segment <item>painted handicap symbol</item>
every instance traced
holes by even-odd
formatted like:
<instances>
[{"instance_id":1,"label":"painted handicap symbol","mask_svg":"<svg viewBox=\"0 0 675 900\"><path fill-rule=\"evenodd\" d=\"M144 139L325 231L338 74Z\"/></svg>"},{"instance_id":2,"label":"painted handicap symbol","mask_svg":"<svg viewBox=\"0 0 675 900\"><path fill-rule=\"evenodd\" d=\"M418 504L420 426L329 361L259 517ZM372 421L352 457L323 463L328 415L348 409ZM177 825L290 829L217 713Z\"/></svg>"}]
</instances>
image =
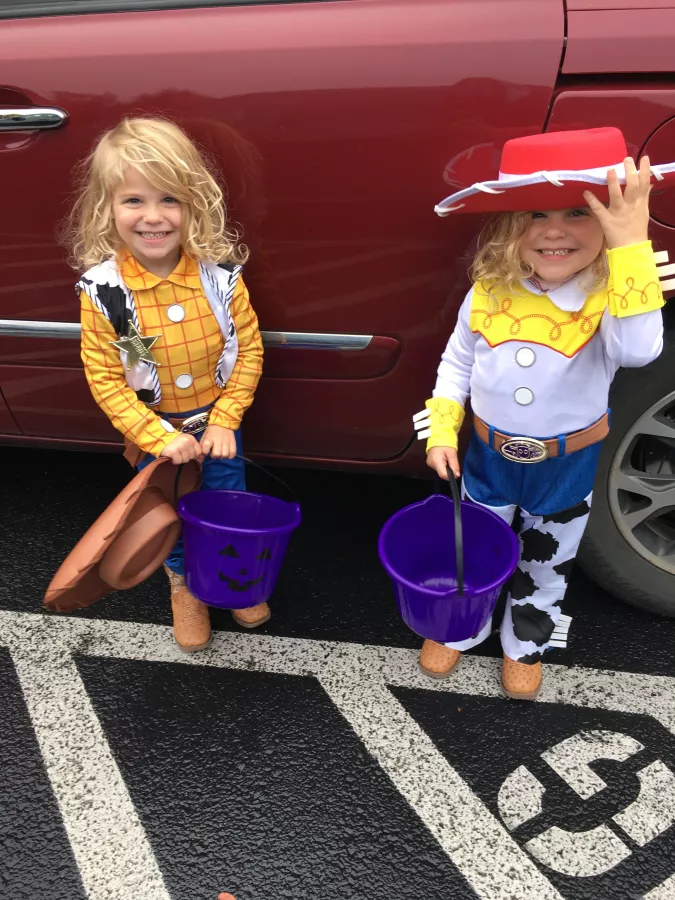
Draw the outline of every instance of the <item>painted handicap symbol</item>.
<instances>
[{"instance_id":1,"label":"painted handicap symbol","mask_svg":"<svg viewBox=\"0 0 675 900\"><path fill-rule=\"evenodd\" d=\"M523 845L541 863L563 874L578 877L597 876L609 871L631 855L631 850L607 824L586 831L572 832L553 826ZM604 730L581 732L561 742L541 754L542 759L583 799L588 799L608 786L588 765L597 760L625 761L645 748L641 743L626 734ZM613 822L641 848L675 824L675 774L659 759L638 771L640 790L637 798L623 810L612 816ZM500 814L507 828L512 831L534 818L543 811L543 797L547 788L524 766L520 766L507 777L499 790L498 803Z\"/></svg>"}]
</instances>

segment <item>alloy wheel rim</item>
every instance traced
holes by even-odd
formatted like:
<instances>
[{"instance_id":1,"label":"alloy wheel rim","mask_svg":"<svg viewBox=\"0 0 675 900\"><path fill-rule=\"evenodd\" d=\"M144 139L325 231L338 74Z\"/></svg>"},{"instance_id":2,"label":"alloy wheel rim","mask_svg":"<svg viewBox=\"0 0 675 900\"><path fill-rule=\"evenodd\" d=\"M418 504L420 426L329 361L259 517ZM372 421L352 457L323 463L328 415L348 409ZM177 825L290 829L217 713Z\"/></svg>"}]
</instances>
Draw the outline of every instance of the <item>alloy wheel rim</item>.
<instances>
[{"instance_id":1,"label":"alloy wheel rim","mask_svg":"<svg viewBox=\"0 0 675 900\"><path fill-rule=\"evenodd\" d=\"M675 391L660 399L639 417L624 436L611 462L608 483L610 511L618 530L626 541L641 557L668 574L675 574Z\"/></svg>"}]
</instances>

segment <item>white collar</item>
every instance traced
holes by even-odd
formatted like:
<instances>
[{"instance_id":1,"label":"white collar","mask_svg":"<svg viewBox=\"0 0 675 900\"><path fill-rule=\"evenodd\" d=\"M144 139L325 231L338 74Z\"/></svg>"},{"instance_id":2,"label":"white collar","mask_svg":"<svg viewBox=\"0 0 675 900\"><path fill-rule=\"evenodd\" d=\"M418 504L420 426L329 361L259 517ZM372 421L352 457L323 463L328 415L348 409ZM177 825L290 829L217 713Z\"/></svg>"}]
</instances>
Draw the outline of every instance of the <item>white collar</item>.
<instances>
[{"instance_id":1,"label":"white collar","mask_svg":"<svg viewBox=\"0 0 675 900\"><path fill-rule=\"evenodd\" d=\"M590 266L569 280L561 284L543 281L535 277L521 280L520 284L528 291L538 296L546 295L558 308L566 312L578 312L583 306L589 293L588 288L583 286L590 272Z\"/></svg>"}]
</instances>

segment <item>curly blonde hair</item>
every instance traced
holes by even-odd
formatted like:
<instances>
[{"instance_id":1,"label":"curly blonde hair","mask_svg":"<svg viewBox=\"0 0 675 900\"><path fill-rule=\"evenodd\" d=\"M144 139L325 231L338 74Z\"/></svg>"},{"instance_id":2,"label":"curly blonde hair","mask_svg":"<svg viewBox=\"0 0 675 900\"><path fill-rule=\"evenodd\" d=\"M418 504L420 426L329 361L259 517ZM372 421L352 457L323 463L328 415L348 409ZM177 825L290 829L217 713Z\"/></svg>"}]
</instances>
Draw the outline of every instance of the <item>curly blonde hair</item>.
<instances>
[{"instance_id":1,"label":"curly blonde hair","mask_svg":"<svg viewBox=\"0 0 675 900\"><path fill-rule=\"evenodd\" d=\"M532 221L532 214L528 212L504 212L491 217L479 235L477 250L468 274L474 283L481 283L488 289L499 284L511 291L521 279L532 277L535 273L534 267L520 257L520 245ZM592 265L588 288L589 293L602 290L607 286L609 271L605 252L606 246L603 242L603 248Z\"/></svg>"},{"instance_id":2,"label":"curly blonde hair","mask_svg":"<svg viewBox=\"0 0 675 900\"><path fill-rule=\"evenodd\" d=\"M89 156L79 166L80 185L75 203L61 234L62 241L70 249L72 266L81 272L116 254L122 247L115 225L112 208L113 197L128 167L134 168L154 186L176 198L182 205L181 242L184 252L191 258L210 261L244 263L248 257L248 249L239 242L239 235L227 222L223 193L211 173L203 155L183 131L171 121L156 117L125 118L116 126L102 135Z\"/></svg>"}]
</instances>

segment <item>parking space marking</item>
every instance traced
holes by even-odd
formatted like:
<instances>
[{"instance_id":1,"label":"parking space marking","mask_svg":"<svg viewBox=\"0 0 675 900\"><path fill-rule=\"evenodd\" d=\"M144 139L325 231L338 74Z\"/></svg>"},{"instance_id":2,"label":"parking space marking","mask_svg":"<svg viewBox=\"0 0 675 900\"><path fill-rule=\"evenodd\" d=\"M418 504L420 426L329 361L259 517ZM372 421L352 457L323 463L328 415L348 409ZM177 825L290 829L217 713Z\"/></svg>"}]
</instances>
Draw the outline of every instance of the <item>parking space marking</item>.
<instances>
[{"instance_id":1,"label":"parking space marking","mask_svg":"<svg viewBox=\"0 0 675 900\"><path fill-rule=\"evenodd\" d=\"M542 758L582 799L588 799L607 786L603 779L589 767L589 763L599 760L625 761L631 756L643 750L643 745L628 735L602 730L596 730L575 735L563 741L541 754Z\"/></svg>"},{"instance_id":2,"label":"parking space marking","mask_svg":"<svg viewBox=\"0 0 675 900\"><path fill-rule=\"evenodd\" d=\"M640 846L644 846L670 828L675 822L675 775L661 760L657 760L637 773L640 784L640 793L634 802L623 811L613 816L614 821Z\"/></svg>"},{"instance_id":3,"label":"parking space marking","mask_svg":"<svg viewBox=\"0 0 675 900\"><path fill-rule=\"evenodd\" d=\"M463 780L389 690L391 686L500 698L499 660L466 656L450 682L432 682L417 671L415 650L240 633L216 633L211 648L197 655L184 655L173 642L170 628L163 626L0 611L0 644L8 647L14 659L30 713L89 897L95 900L128 900L139 895L138 884L123 881L142 869L143 900L169 900L158 867L70 654L152 661L316 677L368 749L478 895L487 900L560 900L562 896L504 827ZM538 701L649 715L675 734L675 678L566 667L549 664L544 688ZM649 893L646 900L667 900L675 875ZM96 800L101 806L90 826L106 829L106 841L87 825L87 808ZM68 770L74 757L84 767L79 774Z\"/></svg>"},{"instance_id":4,"label":"parking space marking","mask_svg":"<svg viewBox=\"0 0 675 900\"><path fill-rule=\"evenodd\" d=\"M526 767L521 765L504 780L498 794L498 806L500 814L508 829L512 831L516 829L541 813L543 809L543 798L546 789L541 783Z\"/></svg>"},{"instance_id":5,"label":"parking space marking","mask_svg":"<svg viewBox=\"0 0 675 900\"><path fill-rule=\"evenodd\" d=\"M92 900L171 900L156 860L73 659L68 650L58 642L58 629L29 629L23 642L12 641L11 654L34 730L87 896ZM35 624L24 618L22 625Z\"/></svg>"},{"instance_id":6,"label":"parking space marking","mask_svg":"<svg viewBox=\"0 0 675 900\"><path fill-rule=\"evenodd\" d=\"M585 832L567 831L556 826L550 828L525 844L526 849L537 859L553 870L575 877L597 876L611 870L631 855L631 850L606 824ZM643 744L626 734L603 729L583 732L567 738L541 753L541 757L562 780L583 799L587 800L608 786L590 767L589 763L601 760L625 761L645 749ZM637 772L640 788L639 796L626 808L611 818L638 846L644 846L675 824L675 775L660 759ZM539 815L545 790L540 781L521 765L504 780L498 795L500 815L509 829L514 830Z\"/></svg>"},{"instance_id":7,"label":"parking space marking","mask_svg":"<svg viewBox=\"0 0 675 900\"><path fill-rule=\"evenodd\" d=\"M644 900L671 900L675 895L675 874L660 885L650 891L644 896Z\"/></svg>"},{"instance_id":8,"label":"parking space marking","mask_svg":"<svg viewBox=\"0 0 675 900\"><path fill-rule=\"evenodd\" d=\"M562 896L529 859L419 726L382 682L332 675L318 677L319 681L367 748L452 861L462 873L478 896L487 900L511 900L517 888L519 900L556 900Z\"/></svg>"},{"instance_id":9,"label":"parking space marking","mask_svg":"<svg viewBox=\"0 0 675 900\"><path fill-rule=\"evenodd\" d=\"M553 869L564 874L582 878L600 875L612 869L631 855L630 849L604 824L593 829L581 832L570 832L555 826L550 828L526 844L529 851L544 864Z\"/></svg>"}]
</instances>

